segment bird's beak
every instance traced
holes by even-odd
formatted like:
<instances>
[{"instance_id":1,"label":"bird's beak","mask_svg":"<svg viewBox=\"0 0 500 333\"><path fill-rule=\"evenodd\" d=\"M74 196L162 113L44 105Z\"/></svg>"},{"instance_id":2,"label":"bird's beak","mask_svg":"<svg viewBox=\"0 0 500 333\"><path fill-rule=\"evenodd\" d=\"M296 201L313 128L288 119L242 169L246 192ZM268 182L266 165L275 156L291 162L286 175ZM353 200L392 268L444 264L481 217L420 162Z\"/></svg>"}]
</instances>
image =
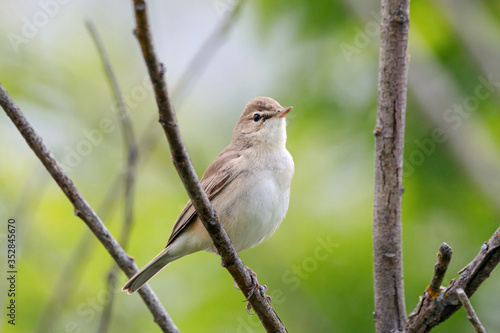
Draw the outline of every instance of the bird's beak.
<instances>
[{"instance_id":1,"label":"bird's beak","mask_svg":"<svg viewBox=\"0 0 500 333\"><path fill-rule=\"evenodd\" d=\"M292 106L285 108L281 110L280 110L274 114L271 118L276 116L277 117L282 118L286 116L293 108Z\"/></svg>"}]
</instances>

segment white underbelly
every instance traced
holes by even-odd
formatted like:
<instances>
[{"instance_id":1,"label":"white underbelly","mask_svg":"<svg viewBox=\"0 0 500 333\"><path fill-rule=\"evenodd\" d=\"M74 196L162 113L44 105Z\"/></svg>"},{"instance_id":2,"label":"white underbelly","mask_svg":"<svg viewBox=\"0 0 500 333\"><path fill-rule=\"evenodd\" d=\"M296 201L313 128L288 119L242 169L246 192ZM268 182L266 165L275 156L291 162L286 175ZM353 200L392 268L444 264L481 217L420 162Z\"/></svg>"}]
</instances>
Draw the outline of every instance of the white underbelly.
<instances>
[{"instance_id":1,"label":"white underbelly","mask_svg":"<svg viewBox=\"0 0 500 333\"><path fill-rule=\"evenodd\" d=\"M221 216L221 220L237 251L241 251L247 248L255 246L271 236L276 230L285 216L288 208L290 191L289 182L284 186L277 181L274 177L266 177L261 174L258 183L248 186L239 193L239 200L235 200L233 204L225 209Z\"/></svg>"}]
</instances>

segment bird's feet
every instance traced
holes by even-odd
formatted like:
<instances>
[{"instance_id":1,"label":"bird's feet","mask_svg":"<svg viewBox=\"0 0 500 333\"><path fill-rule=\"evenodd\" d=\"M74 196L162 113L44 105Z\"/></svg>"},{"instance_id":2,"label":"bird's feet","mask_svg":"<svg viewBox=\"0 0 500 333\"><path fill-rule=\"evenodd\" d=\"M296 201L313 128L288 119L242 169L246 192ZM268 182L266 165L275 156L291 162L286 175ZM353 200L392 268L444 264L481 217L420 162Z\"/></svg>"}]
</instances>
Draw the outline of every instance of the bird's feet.
<instances>
[{"instance_id":1,"label":"bird's feet","mask_svg":"<svg viewBox=\"0 0 500 333\"><path fill-rule=\"evenodd\" d=\"M249 275L251 279L251 285L246 295L246 299L245 300L247 303L246 309L249 314L254 315L250 311L252 307L250 302L249 301L251 297L255 292L259 292L262 297L265 297L269 304L271 303L271 297L266 294L266 293L268 289L266 285L259 285L257 279L257 274L251 269L247 266L245 266ZM239 286L237 285L236 281L233 281L233 284L236 289L240 290ZM222 258L221 262L222 266L226 267L225 262Z\"/></svg>"},{"instance_id":2,"label":"bird's feet","mask_svg":"<svg viewBox=\"0 0 500 333\"><path fill-rule=\"evenodd\" d=\"M271 303L271 297L267 295L266 294L266 293L268 289L266 285L259 285L257 279L257 275L253 270L246 266L245 266L251 278L252 283L246 298L247 304L246 308L248 313L252 315L253 313L250 312L250 311L252 307L250 301L249 303L250 298L255 292L259 292L263 298L264 296L268 302Z\"/></svg>"},{"instance_id":3,"label":"bird's feet","mask_svg":"<svg viewBox=\"0 0 500 333\"><path fill-rule=\"evenodd\" d=\"M245 266L249 275L251 279L251 285L249 289L249 291L246 298L246 301L249 301L250 297L254 294L253 293L257 291L259 286L257 279L257 274L251 269L247 266Z\"/></svg>"}]
</instances>

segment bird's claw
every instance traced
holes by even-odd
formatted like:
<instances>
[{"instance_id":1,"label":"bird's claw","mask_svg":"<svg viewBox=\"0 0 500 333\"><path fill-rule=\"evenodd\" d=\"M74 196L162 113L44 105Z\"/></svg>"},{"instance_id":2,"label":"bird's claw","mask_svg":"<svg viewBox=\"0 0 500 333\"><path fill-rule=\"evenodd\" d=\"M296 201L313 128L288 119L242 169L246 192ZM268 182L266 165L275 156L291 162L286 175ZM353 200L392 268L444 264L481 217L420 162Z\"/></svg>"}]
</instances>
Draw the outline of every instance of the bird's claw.
<instances>
[{"instance_id":1,"label":"bird's claw","mask_svg":"<svg viewBox=\"0 0 500 333\"><path fill-rule=\"evenodd\" d=\"M266 293L268 289L266 285L261 285L263 286L260 286L259 290L261 294L261 296L265 297L269 304L271 304L272 299L271 296L267 295Z\"/></svg>"},{"instance_id":2,"label":"bird's claw","mask_svg":"<svg viewBox=\"0 0 500 333\"><path fill-rule=\"evenodd\" d=\"M251 279L251 285L248 292L246 299L246 301L249 301L250 297L253 295L256 290L258 290L259 285L257 279L257 274L252 270L248 267L246 265L246 268L248 272Z\"/></svg>"},{"instance_id":3,"label":"bird's claw","mask_svg":"<svg viewBox=\"0 0 500 333\"><path fill-rule=\"evenodd\" d=\"M254 289L258 290L261 295L261 296L265 297L269 304L271 304L272 299L271 296L267 295L266 293L268 289L266 285L258 285L258 287ZM247 302L246 309L248 314L252 315L256 314L249 311L252 309L252 305L249 301L250 294L246 300Z\"/></svg>"},{"instance_id":4,"label":"bird's claw","mask_svg":"<svg viewBox=\"0 0 500 333\"><path fill-rule=\"evenodd\" d=\"M257 274L252 270L248 267L246 267L252 281L252 283L246 298L247 303L246 308L247 312L251 315L256 314L251 312L252 306L249 300L252 295L257 291L261 294L261 296L265 297L269 304L271 303L271 297L266 294L266 293L268 289L266 285L259 285L257 279ZM236 288L236 283L235 286Z\"/></svg>"},{"instance_id":5,"label":"bird's claw","mask_svg":"<svg viewBox=\"0 0 500 333\"><path fill-rule=\"evenodd\" d=\"M248 314L253 315L256 313L252 313L250 310L252 309L252 307L250 303L249 301L246 306L246 310Z\"/></svg>"}]
</instances>

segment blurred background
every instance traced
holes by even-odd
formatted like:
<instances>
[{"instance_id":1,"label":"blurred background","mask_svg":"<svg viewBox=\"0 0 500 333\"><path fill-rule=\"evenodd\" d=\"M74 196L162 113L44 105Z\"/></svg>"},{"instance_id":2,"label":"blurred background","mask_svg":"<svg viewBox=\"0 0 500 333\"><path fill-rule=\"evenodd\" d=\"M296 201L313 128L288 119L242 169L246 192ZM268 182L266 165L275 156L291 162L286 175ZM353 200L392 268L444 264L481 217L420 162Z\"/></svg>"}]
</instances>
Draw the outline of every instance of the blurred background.
<instances>
[{"instance_id":1,"label":"blurred background","mask_svg":"<svg viewBox=\"0 0 500 333\"><path fill-rule=\"evenodd\" d=\"M149 10L157 50L167 69L166 75L184 139L199 176L230 140L233 127L247 101L260 95L273 97L284 106L294 105L288 121L288 146L296 165L288 215L275 235L259 246L240 253L245 263L258 273L259 282L268 286L275 309L290 332L374 332L371 236L374 145L373 134L377 105L379 30L379 1L256 1L212 0L208 1L149 1ZM131 2L112 0L73 1L51 0L27 1L0 1L0 80L78 187L117 238L120 234L124 213L123 179L126 157L114 99L97 50L84 22L92 19L109 54L127 104L140 147L132 228L126 250L141 268L165 246L175 220L188 198L171 162L167 142L156 120L158 114L140 50L132 32L134 24ZM496 1L412 1L409 44L410 64L405 148L403 217L405 292L408 313L412 311L430 280L439 244L446 242L455 250L445 285L479 252L481 246L499 226L500 204L500 3ZM1 246L5 254L7 218L16 218L18 255L17 320L15 328L3 319L0 326L6 332L94 332L99 327L107 300L115 296L108 332L159 332L140 296L117 291L128 280L120 271L116 288L109 291L107 277L113 260L74 214L72 207L4 113L0 111L0 184ZM196 253L170 265L149 283L182 332L264 332L256 316L247 315L241 292L234 289L231 278L214 254ZM500 331L500 269L496 269L471 300L487 332ZM436 328L435 332L473 332L462 309L449 320ZM0 285L2 304L6 307L6 278L1 278ZM5 271L6 255L0 266Z\"/></svg>"}]
</instances>

